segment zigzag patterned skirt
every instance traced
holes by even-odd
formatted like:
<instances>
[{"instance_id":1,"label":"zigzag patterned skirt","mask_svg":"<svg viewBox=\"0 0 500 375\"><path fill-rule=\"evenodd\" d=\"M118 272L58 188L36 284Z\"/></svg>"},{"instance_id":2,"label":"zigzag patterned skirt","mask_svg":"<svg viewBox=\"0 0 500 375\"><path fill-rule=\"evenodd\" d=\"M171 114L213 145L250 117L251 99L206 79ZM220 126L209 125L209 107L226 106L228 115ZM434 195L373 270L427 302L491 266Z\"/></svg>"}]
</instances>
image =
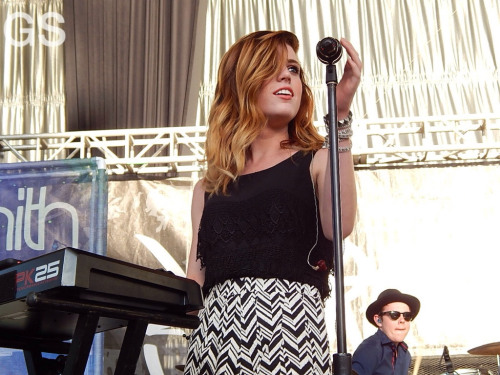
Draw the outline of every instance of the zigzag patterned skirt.
<instances>
[{"instance_id":1,"label":"zigzag patterned skirt","mask_svg":"<svg viewBox=\"0 0 500 375\"><path fill-rule=\"evenodd\" d=\"M324 306L317 288L308 285L277 279L242 278L237 280L229 280L213 288L204 301L205 307L200 313L200 326L192 332L189 342L188 353L184 375L238 374L267 374L280 375L331 374L331 360L324 314Z\"/></svg>"}]
</instances>

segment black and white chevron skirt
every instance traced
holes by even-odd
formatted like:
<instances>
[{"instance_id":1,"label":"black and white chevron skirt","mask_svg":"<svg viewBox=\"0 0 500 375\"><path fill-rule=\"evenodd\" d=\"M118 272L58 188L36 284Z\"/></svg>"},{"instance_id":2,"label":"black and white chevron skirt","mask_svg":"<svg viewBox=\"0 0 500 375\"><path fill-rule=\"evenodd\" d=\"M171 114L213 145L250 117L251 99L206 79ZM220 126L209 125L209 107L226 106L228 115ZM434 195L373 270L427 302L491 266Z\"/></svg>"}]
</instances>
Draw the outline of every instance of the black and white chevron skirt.
<instances>
[{"instance_id":1,"label":"black and white chevron skirt","mask_svg":"<svg viewBox=\"0 0 500 375\"><path fill-rule=\"evenodd\" d=\"M324 304L317 289L312 286L286 280L272 279L243 278L235 280L229 280L213 288L204 300L205 307L200 313L200 326L192 332L189 343L188 352L184 375L237 374L241 375L262 374L284 375L331 374L331 359L324 313Z\"/></svg>"}]
</instances>

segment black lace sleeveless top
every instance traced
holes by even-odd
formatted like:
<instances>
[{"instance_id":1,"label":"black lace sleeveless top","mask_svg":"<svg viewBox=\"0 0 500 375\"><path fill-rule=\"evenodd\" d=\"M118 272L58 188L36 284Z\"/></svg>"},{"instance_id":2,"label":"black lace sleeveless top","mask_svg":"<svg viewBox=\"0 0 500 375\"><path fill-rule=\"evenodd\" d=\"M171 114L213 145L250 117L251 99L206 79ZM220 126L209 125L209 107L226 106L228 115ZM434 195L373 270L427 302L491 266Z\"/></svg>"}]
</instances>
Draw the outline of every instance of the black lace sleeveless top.
<instances>
[{"instance_id":1,"label":"black lace sleeveless top","mask_svg":"<svg viewBox=\"0 0 500 375\"><path fill-rule=\"evenodd\" d=\"M325 238L322 231L310 169L313 154L300 152L268 169L241 176L230 186L228 195L205 196L205 205L200 224L198 238L198 257L205 268L205 282L202 290L207 293L211 287L228 279L244 277L278 278L310 284L318 288L322 297L327 297L330 292L328 276L333 264L333 256L332 243ZM313 269L308 263L308 253L311 252L309 263L315 265L320 260L324 260L328 269L323 271Z\"/></svg>"}]
</instances>

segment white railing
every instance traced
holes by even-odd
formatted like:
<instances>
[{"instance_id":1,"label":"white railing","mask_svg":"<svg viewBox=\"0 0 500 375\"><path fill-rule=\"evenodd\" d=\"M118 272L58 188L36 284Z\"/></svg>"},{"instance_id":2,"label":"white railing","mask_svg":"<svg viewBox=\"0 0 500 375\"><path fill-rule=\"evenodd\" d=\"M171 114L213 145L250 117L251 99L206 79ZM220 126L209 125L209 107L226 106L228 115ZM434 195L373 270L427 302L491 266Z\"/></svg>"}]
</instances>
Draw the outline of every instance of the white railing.
<instances>
[{"instance_id":1,"label":"white railing","mask_svg":"<svg viewBox=\"0 0 500 375\"><path fill-rule=\"evenodd\" d=\"M206 126L194 126L190 127L174 127L87 131L38 134L0 135L0 162L42 161L99 156L104 158L110 174L143 174L160 173L174 176L184 173L200 173L204 168L204 146ZM426 166L433 164L500 162L500 114L481 115L384 119L370 120L354 120L353 155L356 168L384 168L392 166ZM323 124L317 124L320 133L326 134Z\"/></svg>"},{"instance_id":2,"label":"white railing","mask_svg":"<svg viewBox=\"0 0 500 375\"><path fill-rule=\"evenodd\" d=\"M354 161L357 168L371 167L408 166L427 166L435 164L480 163L500 162L500 114L482 114L463 116L441 116L410 118L398 118L378 120L357 120L354 125L353 146Z\"/></svg>"}]
</instances>

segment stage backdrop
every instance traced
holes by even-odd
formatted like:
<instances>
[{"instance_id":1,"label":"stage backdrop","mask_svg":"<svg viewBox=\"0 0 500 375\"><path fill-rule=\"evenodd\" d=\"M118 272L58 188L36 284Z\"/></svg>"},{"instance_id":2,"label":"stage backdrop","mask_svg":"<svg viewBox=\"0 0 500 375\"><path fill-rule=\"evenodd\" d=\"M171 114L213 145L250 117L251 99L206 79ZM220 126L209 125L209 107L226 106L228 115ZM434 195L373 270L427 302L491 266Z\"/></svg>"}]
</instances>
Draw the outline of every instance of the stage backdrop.
<instances>
[{"instance_id":1,"label":"stage backdrop","mask_svg":"<svg viewBox=\"0 0 500 375\"><path fill-rule=\"evenodd\" d=\"M500 330L497 324L481 325L470 313L499 311L500 305L495 293L496 277L500 256L498 252L498 223L500 219L500 201L497 197L496 187L500 185L500 174L497 165L455 167L371 170L358 170L356 174L358 191L358 215L355 231L345 242L344 256L346 295L347 350L351 354L363 339L373 334L375 329L364 316L367 307L385 288L396 288L415 295L421 300L422 308L407 339L414 358L422 356L437 356L436 367L445 344L449 348L451 356L466 354L468 349L500 340ZM153 268L166 268L180 275L184 274L191 238L190 215L192 180L173 180L109 181L108 255ZM189 330L150 325L136 372L145 375L177 375L181 373L175 367L184 363ZM116 330L105 334L104 359L105 373L110 373L116 360L123 332ZM335 328L335 295L326 301L327 316L332 353L336 351ZM469 324L463 324L465 315Z\"/></svg>"},{"instance_id":2,"label":"stage backdrop","mask_svg":"<svg viewBox=\"0 0 500 375\"><path fill-rule=\"evenodd\" d=\"M108 225L108 256L154 269L163 268L179 276L185 276L186 262L191 239L190 206L193 182L189 179L183 179L114 181L111 177L109 182ZM142 352L135 373L146 375L178 375L182 373L174 367L184 363L187 347L187 341L184 335L189 334L189 330L150 324L146 333ZM104 333L104 374L113 373L123 338L124 330L118 329Z\"/></svg>"},{"instance_id":3,"label":"stage backdrop","mask_svg":"<svg viewBox=\"0 0 500 375\"><path fill-rule=\"evenodd\" d=\"M32 162L0 164L0 259L12 258L26 260L66 247L72 247L104 255L106 247L107 217L107 177L104 160L99 158L42 162ZM9 374L22 375L27 373L22 351L0 348L0 373L4 375L3 369L9 369ZM92 375L102 373L102 336L97 334L87 367L86 374Z\"/></svg>"}]
</instances>

